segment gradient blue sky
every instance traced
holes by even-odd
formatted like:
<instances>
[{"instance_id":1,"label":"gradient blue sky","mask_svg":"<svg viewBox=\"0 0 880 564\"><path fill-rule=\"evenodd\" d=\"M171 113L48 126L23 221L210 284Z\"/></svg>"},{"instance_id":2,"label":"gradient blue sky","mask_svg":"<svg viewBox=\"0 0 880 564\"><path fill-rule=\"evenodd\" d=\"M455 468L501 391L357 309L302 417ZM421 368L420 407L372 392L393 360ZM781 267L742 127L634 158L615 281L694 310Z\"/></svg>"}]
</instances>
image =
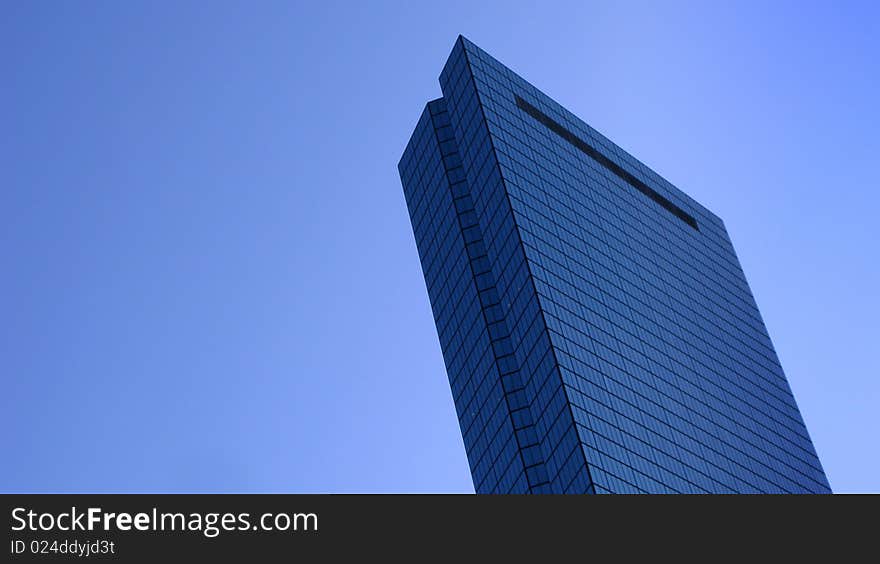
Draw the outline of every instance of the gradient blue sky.
<instances>
[{"instance_id":1,"label":"gradient blue sky","mask_svg":"<svg viewBox=\"0 0 880 564\"><path fill-rule=\"evenodd\" d=\"M834 491L880 491L880 281L878 156L880 152L880 3L796 2L655 2L401 3L139 2L4 2L0 24L0 262L0 378L0 491L468 492L472 486L395 163L425 102L439 95L437 77L457 35L461 32L724 218Z\"/></svg>"}]
</instances>

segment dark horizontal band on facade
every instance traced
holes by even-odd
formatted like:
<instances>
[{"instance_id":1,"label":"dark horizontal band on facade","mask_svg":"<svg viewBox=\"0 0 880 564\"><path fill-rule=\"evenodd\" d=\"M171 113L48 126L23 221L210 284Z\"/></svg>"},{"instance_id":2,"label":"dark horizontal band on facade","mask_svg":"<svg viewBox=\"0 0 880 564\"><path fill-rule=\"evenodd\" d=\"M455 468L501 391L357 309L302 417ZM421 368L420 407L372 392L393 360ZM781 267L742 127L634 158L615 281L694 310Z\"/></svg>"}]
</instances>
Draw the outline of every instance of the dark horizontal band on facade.
<instances>
[{"instance_id":1,"label":"dark horizontal band on facade","mask_svg":"<svg viewBox=\"0 0 880 564\"><path fill-rule=\"evenodd\" d=\"M567 141L579 150L589 156L617 176L623 180L697 231L699 228L695 218L673 203L617 164L540 110L520 97L515 95L516 103L519 108Z\"/></svg>"}]
</instances>

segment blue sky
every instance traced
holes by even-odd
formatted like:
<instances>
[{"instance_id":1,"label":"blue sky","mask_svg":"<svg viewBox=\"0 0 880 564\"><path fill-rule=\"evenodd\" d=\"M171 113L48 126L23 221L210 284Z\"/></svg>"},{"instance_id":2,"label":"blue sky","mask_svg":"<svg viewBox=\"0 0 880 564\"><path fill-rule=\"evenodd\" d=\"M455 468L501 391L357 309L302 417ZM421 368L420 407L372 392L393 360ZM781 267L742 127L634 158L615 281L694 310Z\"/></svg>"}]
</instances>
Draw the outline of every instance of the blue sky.
<instances>
[{"instance_id":1,"label":"blue sky","mask_svg":"<svg viewBox=\"0 0 880 564\"><path fill-rule=\"evenodd\" d=\"M462 33L724 218L834 491L880 491L880 360L880 253L878 249L880 122L880 8L872 2L692 2L393 3L97 2L7 2L0 23L0 259L5 268L0 279L1 491L468 492L472 487L395 163L425 102L439 95L437 77L458 33Z\"/></svg>"}]
</instances>

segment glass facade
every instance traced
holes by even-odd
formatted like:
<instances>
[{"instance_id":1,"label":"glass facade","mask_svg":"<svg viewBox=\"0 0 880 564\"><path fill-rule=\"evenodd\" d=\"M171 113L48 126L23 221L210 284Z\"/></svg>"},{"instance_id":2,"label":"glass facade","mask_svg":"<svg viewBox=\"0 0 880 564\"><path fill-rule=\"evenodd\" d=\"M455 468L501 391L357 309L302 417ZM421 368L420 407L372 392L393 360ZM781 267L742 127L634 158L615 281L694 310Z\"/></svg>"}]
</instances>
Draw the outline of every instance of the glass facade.
<instances>
[{"instance_id":1,"label":"glass facade","mask_svg":"<svg viewBox=\"0 0 880 564\"><path fill-rule=\"evenodd\" d=\"M427 104L398 166L476 491L480 493L823 493L831 491L722 220L676 188L463 37L459 38L439 78L443 97Z\"/></svg>"}]
</instances>

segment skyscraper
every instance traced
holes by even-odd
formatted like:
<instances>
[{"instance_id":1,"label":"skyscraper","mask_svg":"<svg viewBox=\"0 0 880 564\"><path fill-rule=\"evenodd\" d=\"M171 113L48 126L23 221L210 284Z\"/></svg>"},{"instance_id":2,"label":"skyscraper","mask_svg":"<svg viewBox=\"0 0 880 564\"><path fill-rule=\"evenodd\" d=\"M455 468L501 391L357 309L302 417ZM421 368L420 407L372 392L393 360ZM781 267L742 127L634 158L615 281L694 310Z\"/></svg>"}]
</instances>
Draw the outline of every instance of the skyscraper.
<instances>
[{"instance_id":1,"label":"skyscraper","mask_svg":"<svg viewBox=\"0 0 880 564\"><path fill-rule=\"evenodd\" d=\"M428 103L399 162L399 170L476 491L480 493L733 493L828 493L829 486L722 220L463 37L459 37L439 78L443 97Z\"/></svg>"}]
</instances>

